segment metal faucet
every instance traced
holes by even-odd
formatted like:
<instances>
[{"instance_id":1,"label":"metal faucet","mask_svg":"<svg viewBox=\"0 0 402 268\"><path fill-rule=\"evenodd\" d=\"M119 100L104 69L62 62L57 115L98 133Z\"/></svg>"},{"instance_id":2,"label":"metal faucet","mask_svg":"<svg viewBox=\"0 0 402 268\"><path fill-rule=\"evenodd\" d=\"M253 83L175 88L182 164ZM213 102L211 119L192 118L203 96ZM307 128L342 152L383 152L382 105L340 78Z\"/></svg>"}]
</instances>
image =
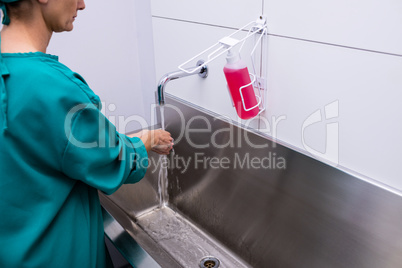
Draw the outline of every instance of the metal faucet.
<instances>
[{"instance_id":1,"label":"metal faucet","mask_svg":"<svg viewBox=\"0 0 402 268\"><path fill-rule=\"evenodd\" d=\"M197 63L197 66L190 68L185 71L181 71L181 70L169 73L164 75L159 81L157 95L158 93L158 102L160 106L163 106L165 103L164 93L166 84L170 81L173 80L184 77L189 76L196 74L198 74L200 77L205 78L208 76L208 69L206 65L200 68L199 66L203 65L205 61L201 60L200 59ZM195 71L195 69L199 69L199 72Z\"/></svg>"}]
</instances>

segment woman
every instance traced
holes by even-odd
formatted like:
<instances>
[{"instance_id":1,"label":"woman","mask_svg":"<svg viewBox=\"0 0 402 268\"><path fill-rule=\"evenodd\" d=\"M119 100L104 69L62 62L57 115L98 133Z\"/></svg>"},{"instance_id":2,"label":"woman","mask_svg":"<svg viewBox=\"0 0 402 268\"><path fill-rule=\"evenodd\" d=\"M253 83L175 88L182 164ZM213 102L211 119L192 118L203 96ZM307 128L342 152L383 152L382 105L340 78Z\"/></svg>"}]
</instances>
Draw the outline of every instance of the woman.
<instances>
[{"instance_id":1,"label":"woman","mask_svg":"<svg viewBox=\"0 0 402 268\"><path fill-rule=\"evenodd\" d=\"M84 0L0 0L0 6L3 11L3 28L1 32L0 83L1 94L0 141L0 212L2 219L0 223L0 267L104 267L111 264L105 253L103 224L98 193L98 189L110 195L123 184L137 182L144 176L148 162L147 151L153 150L161 154L168 154L173 144L169 133L163 130L145 131L135 137L131 137L118 133L115 128L100 112L100 100L88 86L83 78L59 62L56 56L45 53L53 32L71 31L78 11L85 8Z\"/></svg>"}]
</instances>

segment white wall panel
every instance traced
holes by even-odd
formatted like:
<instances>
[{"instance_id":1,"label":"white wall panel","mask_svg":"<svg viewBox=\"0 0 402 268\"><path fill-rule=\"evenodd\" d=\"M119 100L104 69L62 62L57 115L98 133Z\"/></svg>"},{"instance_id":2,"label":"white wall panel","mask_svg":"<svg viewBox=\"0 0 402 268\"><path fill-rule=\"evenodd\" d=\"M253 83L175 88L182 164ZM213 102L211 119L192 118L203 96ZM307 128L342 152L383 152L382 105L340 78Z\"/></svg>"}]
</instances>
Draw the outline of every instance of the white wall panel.
<instances>
[{"instance_id":1,"label":"white wall panel","mask_svg":"<svg viewBox=\"0 0 402 268\"><path fill-rule=\"evenodd\" d=\"M197 1L191 0L151 0L152 8L152 15L157 16L176 19L215 25L238 28L241 27L249 22L257 19L262 13L262 0L218 0L220 1L212 0Z\"/></svg>"},{"instance_id":2,"label":"white wall panel","mask_svg":"<svg viewBox=\"0 0 402 268\"><path fill-rule=\"evenodd\" d=\"M338 124L339 130L339 165L355 171L398 189L402 191L402 182L399 169L400 155L402 148L402 126L400 122L402 117L401 101L402 95L402 57L394 56L314 43L270 36L269 41L268 70L268 110L265 115L272 123L271 116L286 116L285 120L280 121L277 127L277 138L304 150L302 138L303 124L317 109L322 111L322 120L305 128L304 142L315 151L325 153L327 138L326 126L328 122ZM338 102L339 114L334 118L325 121L324 107L334 102Z\"/></svg>"},{"instance_id":3,"label":"white wall panel","mask_svg":"<svg viewBox=\"0 0 402 268\"><path fill-rule=\"evenodd\" d=\"M402 55L402 1L398 0L369 1L365 0L329 0L325 1L319 0L307 0L303 1L295 0L264 0L264 14L268 16L269 33L318 41L391 53Z\"/></svg>"}]
</instances>

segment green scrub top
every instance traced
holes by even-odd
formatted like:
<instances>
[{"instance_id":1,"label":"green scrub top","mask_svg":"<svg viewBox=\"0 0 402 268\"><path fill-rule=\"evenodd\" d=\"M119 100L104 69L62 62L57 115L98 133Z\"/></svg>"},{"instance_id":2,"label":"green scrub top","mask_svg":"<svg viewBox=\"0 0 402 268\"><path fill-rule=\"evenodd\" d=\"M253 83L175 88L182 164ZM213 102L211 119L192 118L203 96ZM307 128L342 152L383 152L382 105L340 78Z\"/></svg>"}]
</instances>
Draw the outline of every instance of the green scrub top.
<instances>
[{"instance_id":1,"label":"green scrub top","mask_svg":"<svg viewBox=\"0 0 402 268\"><path fill-rule=\"evenodd\" d=\"M2 91L0 126L0 267L105 267L110 264L105 251L103 222L98 194L98 190L110 195L123 184L138 182L145 174L148 163L148 157L144 145L139 138L131 138L117 132L114 126L100 112L100 100L92 91L82 77L59 62L58 57L40 52L33 53L3 53L0 69L4 80Z\"/></svg>"}]
</instances>

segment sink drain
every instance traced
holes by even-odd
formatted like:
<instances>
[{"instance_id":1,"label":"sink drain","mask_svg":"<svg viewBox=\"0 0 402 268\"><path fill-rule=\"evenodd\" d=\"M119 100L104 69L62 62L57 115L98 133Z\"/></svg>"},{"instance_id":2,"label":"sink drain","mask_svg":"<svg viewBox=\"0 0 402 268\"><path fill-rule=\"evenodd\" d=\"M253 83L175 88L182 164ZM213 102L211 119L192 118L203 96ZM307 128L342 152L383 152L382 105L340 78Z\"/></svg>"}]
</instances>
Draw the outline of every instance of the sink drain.
<instances>
[{"instance_id":1,"label":"sink drain","mask_svg":"<svg viewBox=\"0 0 402 268\"><path fill-rule=\"evenodd\" d=\"M220 264L220 262L217 258L213 257L204 257L200 262L200 268L218 268Z\"/></svg>"}]
</instances>

